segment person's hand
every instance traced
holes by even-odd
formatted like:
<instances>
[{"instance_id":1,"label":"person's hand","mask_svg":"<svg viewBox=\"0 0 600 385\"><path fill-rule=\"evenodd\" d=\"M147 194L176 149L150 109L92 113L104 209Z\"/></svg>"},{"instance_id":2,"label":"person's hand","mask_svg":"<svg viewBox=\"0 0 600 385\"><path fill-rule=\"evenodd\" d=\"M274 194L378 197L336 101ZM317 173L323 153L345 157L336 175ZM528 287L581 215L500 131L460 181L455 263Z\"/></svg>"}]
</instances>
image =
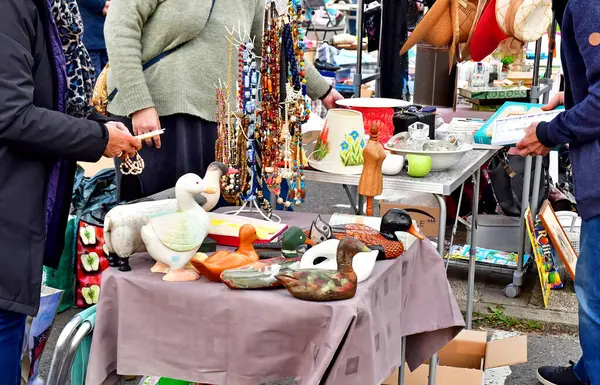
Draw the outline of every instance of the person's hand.
<instances>
[{"instance_id":1,"label":"person's hand","mask_svg":"<svg viewBox=\"0 0 600 385\"><path fill-rule=\"evenodd\" d=\"M536 132L536 130L538 123L532 123L526 130L526 135L517 145L520 155L524 157L530 155L539 155L544 156L548 154L551 149L543 145L538 139Z\"/></svg>"},{"instance_id":2,"label":"person's hand","mask_svg":"<svg viewBox=\"0 0 600 385\"><path fill-rule=\"evenodd\" d=\"M344 98L334 87L326 97L321 100L323 104L327 110L338 107L337 106L336 101L344 99Z\"/></svg>"},{"instance_id":3,"label":"person's hand","mask_svg":"<svg viewBox=\"0 0 600 385\"><path fill-rule=\"evenodd\" d=\"M135 112L132 116L133 131L136 136L158 130L161 128L158 114L155 108L152 107ZM161 143L160 136L157 135L152 138L146 139L145 142L149 147L153 147L153 141L157 149L161 147Z\"/></svg>"},{"instance_id":4,"label":"person's hand","mask_svg":"<svg viewBox=\"0 0 600 385\"><path fill-rule=\"evenodd\" d=\"M106 16L109 9L111 0L107 0L104 6L102 13L105 17Z\"/></svg>"},{"instance_id":5,"label":"person's hand","mask_svg":"<svg viewBox=\"0 0 600 385\"><path fill-rule=\"evenodd\" d=\"M547 105L543 106L541 109L544 111L550 111L555 109L559 106L565 105L564 104L564 92L560 92L554 96Z\"/></svg>"},{"instance_id":6,"label":"person's hand","mask_svg":"<svg viewBox=\"0 0 600 385\"><path fill-rule=\"evenodd\" d=\"M104 125L108 128L109 139L103 155L109 158L119 157L121 158L134 156L137 151L141 149L142 145L140 140L132 136L125 125L119 122L109 122Z\"/></svg>"}]
</instances>

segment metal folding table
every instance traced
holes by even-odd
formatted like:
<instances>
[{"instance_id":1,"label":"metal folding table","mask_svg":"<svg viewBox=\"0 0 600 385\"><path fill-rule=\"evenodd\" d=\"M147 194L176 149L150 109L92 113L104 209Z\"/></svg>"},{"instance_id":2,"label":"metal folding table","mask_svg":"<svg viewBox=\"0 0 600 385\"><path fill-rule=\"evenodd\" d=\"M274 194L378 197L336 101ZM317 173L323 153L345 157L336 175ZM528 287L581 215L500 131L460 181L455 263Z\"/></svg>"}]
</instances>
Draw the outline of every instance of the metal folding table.
<instances>
[{"instance_id":1,"label":"metal folding table","mask_svg":"<svg viewBox=\"0 0 600 385\"><path fill-rule=\"evenodd\" d=\"M438 251L441 257L444 258L444 246L447 210L445 198L462 185L472 176L475 181L475 191L479 191L480 181L480 168L496 153L497 149L492 147L484 149L476 149L469 152L450 170L439 172L432 172L424 178L412 178L404 173L396 176L384 176L384 188L400 190L410 192L431 193L435 196L440 206L440 217L438 227ZM469 263L468 276L466 324L469 330L472 326L473 301L475 276L476 236L477 218L479 199L473 199L473 219L471 227L470 259ZM358 196L358 206L354 202L353 195L348 186L358 186L360 175L341 175L305 170L305 180L310 181L343 185L347 192L355 211L359 214L363 212L362 196ZM437 355L434 355L430 362L429 384L434 385L436 381ZM404 361L400 367L399 385L404 384ZM403 350L405 345L403 340Z\"/></svg>"}]
</instances>

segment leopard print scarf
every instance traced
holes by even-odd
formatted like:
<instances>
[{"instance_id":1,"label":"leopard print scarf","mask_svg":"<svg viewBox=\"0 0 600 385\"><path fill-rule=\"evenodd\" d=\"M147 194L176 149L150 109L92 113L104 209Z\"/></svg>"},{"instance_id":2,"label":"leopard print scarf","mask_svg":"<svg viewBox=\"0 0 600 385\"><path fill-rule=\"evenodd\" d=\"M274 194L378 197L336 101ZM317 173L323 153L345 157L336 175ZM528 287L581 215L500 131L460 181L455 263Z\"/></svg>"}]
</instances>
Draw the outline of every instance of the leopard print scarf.
<instances>
[{"instance_id":1,"label":"leopard print scarf","mask_svg":"<svg viewBox=\"0 0 600 385\"><path fill-rule=\"evenodd\" d=\"M88 52L84 46L81 38L83 33L83 24L76 0L51 0L52 6L52 12L61 41L66 62L67 90L67 106L66 110L67 114L77 117L86 118L91 112L90 101L92 96L94 81L94 68Z\"/></svg>"}]
</instances>

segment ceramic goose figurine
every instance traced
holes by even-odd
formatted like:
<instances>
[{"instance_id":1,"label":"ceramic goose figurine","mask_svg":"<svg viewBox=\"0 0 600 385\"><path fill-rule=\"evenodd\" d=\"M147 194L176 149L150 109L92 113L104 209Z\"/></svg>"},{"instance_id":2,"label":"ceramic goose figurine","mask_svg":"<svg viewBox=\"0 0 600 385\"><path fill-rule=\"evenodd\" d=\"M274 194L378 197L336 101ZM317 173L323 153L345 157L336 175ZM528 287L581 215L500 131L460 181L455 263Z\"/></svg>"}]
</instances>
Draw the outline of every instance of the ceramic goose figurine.
<instances>
[{"instance_id":1,"label":"ceramic goose figurine","mask_svg":"<svg viewBox=\"0 0 600 385\"><path fill-rule=\"evenodd\" d=\"M253 246L253 242L257 241L257 236L255 228L249 224L244 224L239 231L240 244L237 250L234 252L223 250L218 251L205 260L201 261L192 260L192 263L197 270L211 281L221 282L221 273L226 270L237 268L250 264L259 260L259 258Z\"/></svg>"},{"instance_id":2,"label":"ceramic goose figurine","mask_svg":"<svg viewBox=\"0 0 600 385\"><path fill-rule=\"evenodd\" d=\"M337 251L340 241L337 239L330 239L312 247L305 252L301 259L300 269L307 269L314 268L332 270L338 270L336 258ZM352 261L352 267L356 274L359 283L365 281L371 274L374 268L379 252L378 250L371 250L368 252L361 252L356 254Z\"/></svg>"},{"instance_id":3,"label":"ceramic goose figurine","mask_svg":"<svg viewBox=\"0 0 600 385\"><path fill-rule=\"evenodd\" d=\"M195 174L186 174L177 181L176 188L176 197L179 208L178 212L151 217L147 225L143 226L141 230L142 239L149 253L157 262L152 269L153 272L166 272L163 281L189 281L198 279L199 275L194 271L183 269L198 250L208 233L210 221L206 212L193 197L204 192L211 193L210 188L206 188L203 180Z\"/></svg>"},{"instance_id":4,"label":"ceramic goose figurine","mask_svg":"<svg viewBox=\"0 0 600 385\"><path fill-rule=\"evenodd\" d=\"M339 239L348 236L354 237L358 239L370 248L380 250L378 259L391 259L396 258L403 254L404 250L404 244L396 237L396 232L407 232L422 240L425 238L420 234L413 224L410 215L403 209L393 208L382 217L380 232L368 226L361 224L348 224L340 226L333 226L333 232L335 237Z\"/></svg>"},{"instance_id":5,"label":"ceramic goose figurine","mask_svg":"<svg viewBox=\"0 0 600 385\"><path fill-rule=\"evenodd\" d=\"M154 215L176 212L179 208L176 198L175 187L167 190L145 198L123 205L116 206L106 214L104 224L104 237L109 264L114 267L119 266L120 271L130 271L129 257L136 253L146 252L147 250L141 235L141 228L147 224ZM220 196L220 177L229 171L223 163L213 162L209 166L203 179L205 187L204 193L194 196L195 200L200 204L205 211L211 210L214 206L213 202L218 201ZM166 266L161 269L166 271Z\"/></svg>"},{"instance_id":6,"label":"ceramic goose figurine","mask_svg":"<svg viewBox=\"0 0 600 385\"><path fill-rule=\"evenodd\" d=\"M216 193L204 193L194 196L196 202L200 204L205 211L209 212L216 206L220 198L220 185L221 177L232 172L226 165L221 162L215 161L210 164L207 169L203 180L206 187L216 190ZM144 198L129 202L128 205L131 205L142 202L148 202L172 199L176 197L175 188L171 188L166 190Z\"/></svg>"},{"instance_id":7,"label":"ceramic goose figurine","mask_svg":"<svg viewBox=\"0 0 600 385\"><path fill-rule=\"evenodd\" d=\"M357 286L357 277L352 266L352 260L355 255L361 252L366 252L370 251L363 243L356 239L351 237L345 237L340 240L336 254L338 269L334 271L323 269L305 269L279 274L276 277L288 290L294 297L305 300L314 301L329 301L342 300L351 298L355 295Z\"/></svg>"}]
</instances>

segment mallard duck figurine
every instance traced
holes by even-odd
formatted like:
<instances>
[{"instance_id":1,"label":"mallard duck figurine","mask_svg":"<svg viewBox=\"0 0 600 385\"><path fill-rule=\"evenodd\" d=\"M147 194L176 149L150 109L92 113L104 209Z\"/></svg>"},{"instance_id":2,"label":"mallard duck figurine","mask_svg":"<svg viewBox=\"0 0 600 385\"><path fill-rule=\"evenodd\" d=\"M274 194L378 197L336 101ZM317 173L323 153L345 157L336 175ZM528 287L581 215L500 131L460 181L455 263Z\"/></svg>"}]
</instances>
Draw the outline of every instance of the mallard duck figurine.
<instances>
[{"instance_id":1,"label":"mallard duck figurine","mask_svg":"<svg viewBox=\"0 0 600 385\"><path fill-rule=\"evenodd\" d=\"M210 221L206 212L196 201L194 196L205 192L211 193L210 188L205 187L204 180L195 174L186 174L177 181L176 188L176 197L179 208L178 212L157 215L150 218L149 223L141 228L142 239L149 253L158 263L152 268L152 272L166 272L163 281L190 281L199 279L199 274L184 268L200 247L208 232Z\"/></svg>"},{"instance_id":2,"label":"mallard duck figurine","mask_svg":"<svg viewBox=\"0 0 600 385\"><path fill-rule=\"evenodd\" d=\"M340 240L336 239L330 239L316 245L307 250L301 257L300 269L307 269L314 268L332 270L338 270L336 255ZM371 250L368 252L361 252L356 254L352 261L352 267L356 274L359 283L365 281L371 274L374 268L379 252L378 250Z\"/></svg>"},{"instance_id":3,"label":"mallard duck figurine","mask_svg":"<svg viewBox=\"0 0 600 385\"><path fill-rule=\"evenodd\" d=\"M314 242L308 238L307 234L300 228L295 226L291 226L285 231L281 237L281 242L274 242L266 244L262 243L255 244L255 247L259 249L281 249L281 252L263 251L259 251L259 255L262 259L275 257L282 255L287 258L295 258L300 256L306 249L308 245L314 245Z\"/></svg>"},{"instance_id":4,"label":"mallard duck figurine","mask_svg":"<svg viewBox=\"0 0 600 385\"><path fill-rule=\"evenodd\" d=\"M288 290L294 297L305 300L312 301L329 301L342 300L351 298L355 295L357 286L357 277L352 265L353 256L361 252L366 252L371 251L363 243L356 239L351 237L345 237L341 239L337 249L336 256L338 269L334 271L323 269L303 269L292 272L278 274L276 277Z\"/></svg>"},{"instance_id":5,"label":"mallard duck figurine","mask_svg":"<svg viewBox=\"0 0 600 385\"><path fill-rule=\"evenodd\" d=\"M363 224L349 224L332 227L334 236L339 239L348 236L354 237L358 239L370 248L379 250L379 254L378 259L393 259L398 257L404 253L404 244L397 237L396 232L407 232L422 240L424 239L412 222L412 218L405 210L394 208L386 213L382 218L380 232Z\"/></svg>"},{"instance_id":6,"label":"mallard duck figurine","mask_svg":"<svg viewBox=\"0 0 600 385\"><path fill-rule=\"evenodd\" d=\"M241 267L250 264L259 260L258 255L254 249L253 244L257 239L256 229L250 224L245 224L240 227L239 234L240 243L238 249L234 252L223 250L218 251L202 261L192 260L192 264L202 275L215 282L221 282L220 276L223 271Z\"/></svg>"}]
</instances>

